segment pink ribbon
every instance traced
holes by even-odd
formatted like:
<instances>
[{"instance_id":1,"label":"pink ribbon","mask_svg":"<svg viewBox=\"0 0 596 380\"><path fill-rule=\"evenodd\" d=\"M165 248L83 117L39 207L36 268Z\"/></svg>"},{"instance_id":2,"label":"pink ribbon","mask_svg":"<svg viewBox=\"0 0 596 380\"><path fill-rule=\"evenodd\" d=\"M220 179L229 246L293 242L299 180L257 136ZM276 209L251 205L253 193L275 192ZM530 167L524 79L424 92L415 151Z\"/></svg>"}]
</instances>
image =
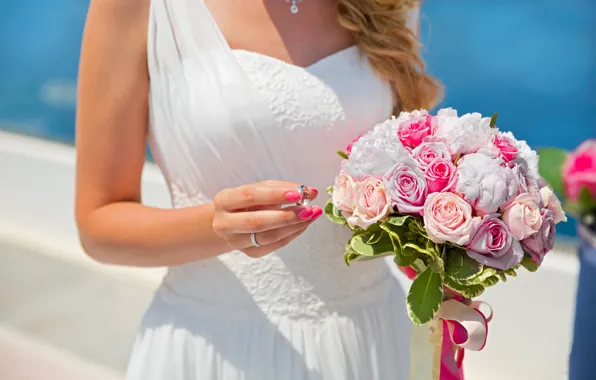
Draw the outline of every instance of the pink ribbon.
<instances>
[{"instance_id":1,"label":"pink ribbon","mask_svg":"<svg viewBox=\"0 0 596 380\"><path fill-rule=\"evenodd\" d=\"M493 316L493 310L487 303L480 301L472 301L469 305L465 305L463 296L457 296L442 303L436 315L442 322L441 355L439 380L464 380L463 363L465 349L476 351L482 350L486 344L488 333L488 324ZM410 267L399 267L406 275L411 280L417 277L417 271ZM479 310L483 304L490 310L487 316Z\"/></svg>"},{"instance_id":2,"label":"pink ribbon","mask_svg":"<svg viewBox=\"0 0 596 380\"><path fill-rule=\"evenodd\" d=\"M456 299L450 299L442 303L437 313L436 317L442 320L443 331L442 340L440 372L439 380L464 380L463 367L464 349L479 351L483 349L486 343L488 334L488 324L492 318L493 312L489 305L481 301L474 301L468 306L461 301ZM480 310L481 305L486 305L490 310L487 318Z\"/></svg>"}]
</instances>

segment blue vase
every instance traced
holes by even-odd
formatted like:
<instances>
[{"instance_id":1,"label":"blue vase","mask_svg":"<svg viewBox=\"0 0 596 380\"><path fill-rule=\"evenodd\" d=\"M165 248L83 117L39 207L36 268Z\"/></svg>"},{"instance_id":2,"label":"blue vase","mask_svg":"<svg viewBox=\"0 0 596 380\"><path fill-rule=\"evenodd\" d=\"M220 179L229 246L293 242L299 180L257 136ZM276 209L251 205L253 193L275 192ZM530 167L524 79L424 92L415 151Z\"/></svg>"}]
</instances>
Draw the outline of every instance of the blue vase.
<instances>
[{"instance_id":1,"label":"blue vase","mask_svg":"<svg viewBox=\"0 0 596 380\"><path fill-rule=\"evenodd\" d=\"M596 352L596 246L588 243L587 239L582 239L579 248L580 272L579 272L574 325L573 340L569 363L569 380L592 380L596 379L596 373L594 369L594 363Z\"/></svg>"}]
</instances>

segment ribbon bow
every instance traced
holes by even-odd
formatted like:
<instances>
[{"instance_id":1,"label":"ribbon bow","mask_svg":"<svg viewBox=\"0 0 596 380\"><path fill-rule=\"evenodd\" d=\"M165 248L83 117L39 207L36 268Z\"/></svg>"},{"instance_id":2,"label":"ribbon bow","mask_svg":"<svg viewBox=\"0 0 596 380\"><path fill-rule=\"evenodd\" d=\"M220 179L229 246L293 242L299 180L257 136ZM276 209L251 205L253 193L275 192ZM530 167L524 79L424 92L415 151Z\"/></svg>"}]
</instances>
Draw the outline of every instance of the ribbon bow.
<instances>
[{"instance_id":1,"label":"ribbon bow","mask_svg":"<svg viewBox=\"0 0 596 380\"><path fill-rule=\"evenodd\" d=\"M463 380L463 371L462 367L465 349L476 351L482 350L486 343L488 332L488 324L492 318L493 312L489 305L481 301L473 301L468 305L464 303L462 299L449 299L442 303L437 313L436 318L427 325L413 327L411 338L411 370L410 380ZM488 317L479 310L482 305L486 305L489 309Z\"/></svg>"}]
</instances>

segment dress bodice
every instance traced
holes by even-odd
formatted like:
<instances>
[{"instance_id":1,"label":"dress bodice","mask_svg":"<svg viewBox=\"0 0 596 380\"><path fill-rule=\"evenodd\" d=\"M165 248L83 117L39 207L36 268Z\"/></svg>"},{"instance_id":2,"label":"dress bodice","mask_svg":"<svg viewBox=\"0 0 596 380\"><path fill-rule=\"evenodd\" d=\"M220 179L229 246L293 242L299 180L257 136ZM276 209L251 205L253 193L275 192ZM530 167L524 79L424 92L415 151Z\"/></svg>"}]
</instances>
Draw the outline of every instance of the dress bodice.
<instances>
[{"instance_id":1,"label":"dress bodice","mask_svg":"<svg viewBox=\"0 0 596 380\"><path fill-rule=\"evenodd\" d=\"M354 137L390 116L394 102L390 85L378 77L356 47L345 49L304 68L252 52L230 49L203 3L193 0L181 11L175 1L155 0L152 5L149 39L149 67L151 79L150 112L150 145L156 161L166 177L175 208L187 207L210 201L221 189L269 179L293 181L318 188L321 192L318 204L322 206L328 197L323 189L332 184L341 160L335 152L343 149ZM237 313L257 308L269 314L296 317L313 317L336 312L337 307L358 299L366 300L366 293L388 280L391 274L384 261L365 262L349 269L343 261L344 247L350 235L346 229L321 218L291 244L264 258L252 259L238 252L232 252L213 258L170 268L163 284L173 296L196 301L207 307ZM193 30L194 25L201 25L202 30Z\"/></svg>"}]
</instances>

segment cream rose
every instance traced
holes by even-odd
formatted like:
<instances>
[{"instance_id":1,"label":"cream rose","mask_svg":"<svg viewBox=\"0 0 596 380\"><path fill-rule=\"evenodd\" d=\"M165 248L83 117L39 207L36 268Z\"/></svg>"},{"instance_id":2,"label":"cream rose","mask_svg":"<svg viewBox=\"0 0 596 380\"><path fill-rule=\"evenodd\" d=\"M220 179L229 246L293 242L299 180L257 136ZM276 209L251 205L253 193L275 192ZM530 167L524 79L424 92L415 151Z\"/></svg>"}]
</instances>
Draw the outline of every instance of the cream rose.
<instances>
[{"instance_id":1,"label":"cream rose","mask_svg":"<svg viewBox=\"0 0 596 380\"><path fill-rule=\"evenodd\" d=\"M472 217L472 206L460 197L453 193L444 192L446 193L433 193L428 196L424 205L423 212L423 216L425 228L430 240L438 244L448 241L456 244L463 245L467 244L470 240L470 234L472 233L475 223L479 218Z\"/></svg>"},{"instance_id":2,"label":"cream rose","mask_svg":"<svg viewBox=\"0 0 596 380\"><path fill-rule=\"evenodd\" d=\"M351 214L353 211L355 206L357 190L357 184L349 174L341 174L336 177L332 197L332 202L335 207L343 213L347 213Z\"/></svg>"},{"instance_id":3,"label":"cream rose","mask_svg":"<svg viewBox=\"0 0 596 380\"><path fill-rule=\"evenodd\" d=\"M376 223L390 213L390 197L381 180L371 177L362 182L358 185L358 189L355 200L355 206L351 217L346 218L348 224L352 227L357 226L366 229L370 226Z\"/></svg>"},{"instance_id":4,"label":"cream rose","mask_svg":"<svg viewBox=\"0 0 596 380\"><path fill-rule=\"evenodd\" d=\"M542 220L540 208L540 195L531 193L522 193L515 198L503 211L502 218L514 237L521 241L527 237L538 232L542 224Z\"/></svg>"},{"instance_id":5,"label":"cream rose","mask_svg":"<svg viewBox=\"0 0 596 380\"><path fill-rule=\"evenodd\" d=\"M567 218L561 204L560 200L549 186L545 186L540 189L540 193L542 202L542 206L552 211L554 216L554 220L555 224L562 222L566 222Z\"/></svg>"}]
</instances>

